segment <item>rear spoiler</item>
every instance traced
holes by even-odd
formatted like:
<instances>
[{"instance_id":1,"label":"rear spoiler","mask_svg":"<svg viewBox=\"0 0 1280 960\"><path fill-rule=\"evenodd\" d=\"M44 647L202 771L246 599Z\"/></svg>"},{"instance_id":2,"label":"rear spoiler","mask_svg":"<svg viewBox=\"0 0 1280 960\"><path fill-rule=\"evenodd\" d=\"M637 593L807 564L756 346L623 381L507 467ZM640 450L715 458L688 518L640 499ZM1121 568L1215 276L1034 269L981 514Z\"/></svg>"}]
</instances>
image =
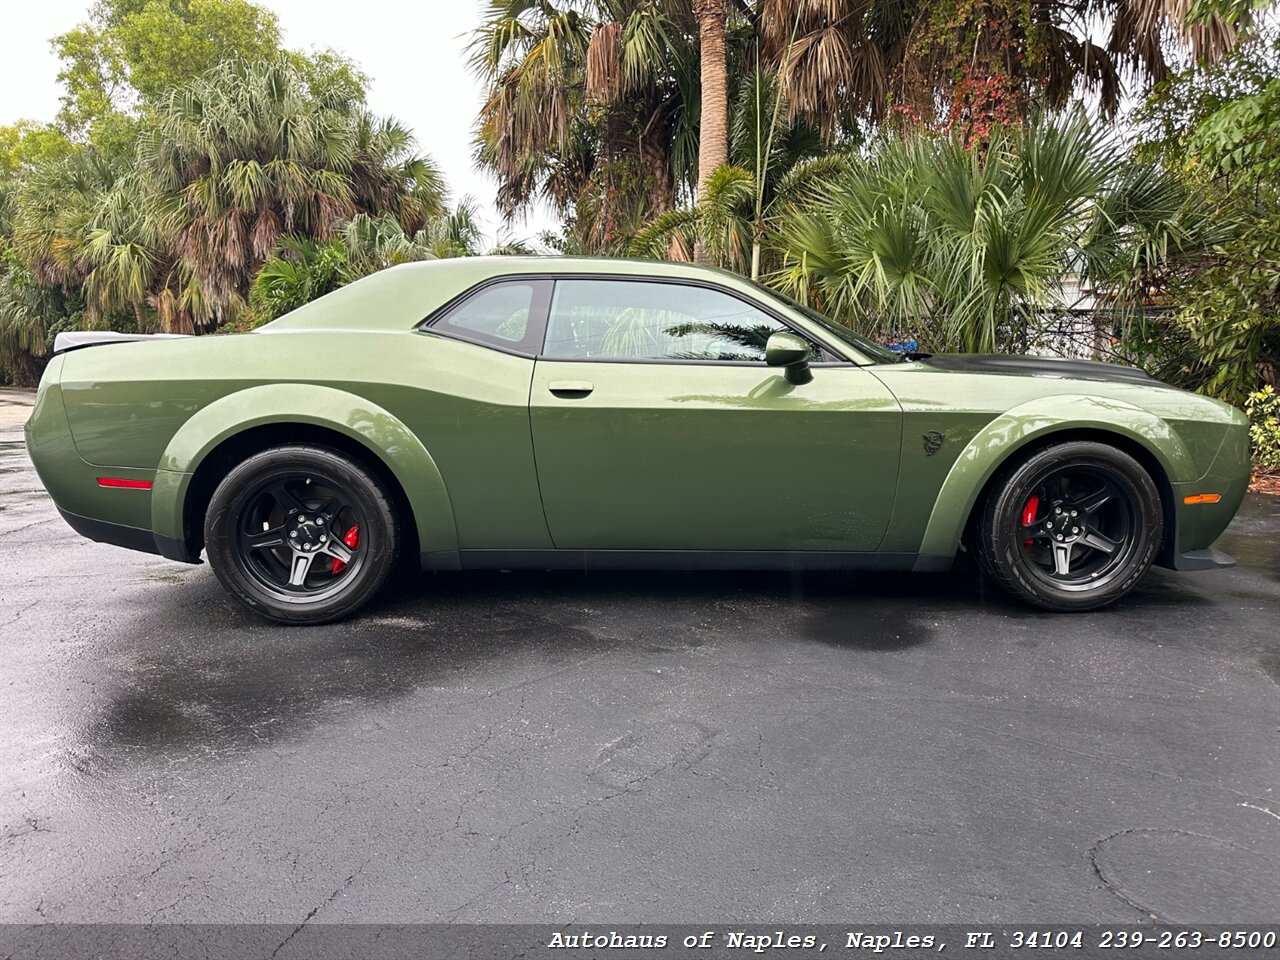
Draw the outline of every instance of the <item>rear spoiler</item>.
<instances>
[{"instance_id":1,"label":"rear spoiler","mask_svg":"<svg viewBox=\"0 0 1280 960\"><path fill-rule=\"evenodd\" d=\"M175 334L130 334L107 331L73 331L56 334L52 352L55 355L77 349L102 344L151 340L184 338L189 335Z\"/></svg>"}]
</instances>

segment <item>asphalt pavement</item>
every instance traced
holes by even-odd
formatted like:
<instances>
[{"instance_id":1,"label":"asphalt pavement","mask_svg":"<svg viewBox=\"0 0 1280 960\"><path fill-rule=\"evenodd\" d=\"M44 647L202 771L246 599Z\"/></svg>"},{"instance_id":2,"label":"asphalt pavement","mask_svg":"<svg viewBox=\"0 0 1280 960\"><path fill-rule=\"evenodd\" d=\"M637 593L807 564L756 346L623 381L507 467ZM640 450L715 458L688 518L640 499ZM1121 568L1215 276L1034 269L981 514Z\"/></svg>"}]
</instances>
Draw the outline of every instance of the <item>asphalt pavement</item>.
<instances>
[{"instance_id":1,"label":"asphalt pavement","mask_svg":"<svg viewBox=\"0 0 1280 960\"><path fill-rule=\"evenodd\" d=\"M1154 570L1130 597L1110 610L1081 616L1039 613L984 589L974 575L440 574L407 578L356 620L318 628L282 628L256 618L222 594L210 570L84 541L63 524L37 481L20 438L31 395L0 390L0 921L334 923L348 921L676 922L728 918L757 921L1218 922L1274 921L1280 903L1280 498L1251 497L1218 547L1241 559L1235 569L1190 575Z\"/></svg>"}]
</instances>

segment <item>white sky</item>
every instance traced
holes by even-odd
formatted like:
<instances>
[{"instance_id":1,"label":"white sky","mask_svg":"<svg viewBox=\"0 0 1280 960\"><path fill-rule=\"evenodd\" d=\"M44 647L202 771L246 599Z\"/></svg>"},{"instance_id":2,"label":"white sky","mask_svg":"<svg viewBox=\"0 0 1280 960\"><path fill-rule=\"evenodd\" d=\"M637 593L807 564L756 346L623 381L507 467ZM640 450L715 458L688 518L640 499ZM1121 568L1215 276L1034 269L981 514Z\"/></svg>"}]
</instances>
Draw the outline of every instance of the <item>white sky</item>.
<instances>
[{"instance_id":1,"label":"white sky","mask_svg":"<svg viewBox=\"0 0 1280 960\"><path fill-rule=\"evenodd\" d=\"M255 0L278 16L285 47L302 50L331 47L354 60L371 79L367 101L375 113L393 116L415 132L420 148L442 167L454 199L469 194L477 200L488 238L524 239L556 224L548 214L538 211L526 222L504 227L493 207L495 181L472 167L470 130L482 98L481 86L466 67L467 34L481 20L482 0ZM0 126L24 119L51 121L59 108L58 63L48 40L87 19L91 0L0 0Z\"/></svg>"}]
</instances>

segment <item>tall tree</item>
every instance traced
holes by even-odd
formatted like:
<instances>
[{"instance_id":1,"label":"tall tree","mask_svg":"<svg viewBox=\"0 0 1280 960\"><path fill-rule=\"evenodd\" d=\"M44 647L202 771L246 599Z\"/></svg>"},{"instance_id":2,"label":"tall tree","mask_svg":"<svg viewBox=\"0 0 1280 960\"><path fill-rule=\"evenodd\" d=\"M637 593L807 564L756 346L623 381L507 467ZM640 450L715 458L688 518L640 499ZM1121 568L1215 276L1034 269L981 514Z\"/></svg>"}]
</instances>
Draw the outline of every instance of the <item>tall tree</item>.
<instances>
[{"instance_id":1,"label":"tall tree","mask_svg":"<svg viewBox=\"0 0 1280 960\"><path fill-rule=\"evenodd\" d=\"M746 9L763 45L763 66L781 76L791 121L801 121L820 131L826 144L837 141L864 124L879 124L888 105L891 80L901 61L906 38L918 11L917 4L895 0L758 0Z\"/></svg>"},{"instance_id":2,"label":"tall tree","mask_svg":"<svg viewBox=\"0 0 1280 960\"><path fill-rule=\"evenodd\" d=\"M728 72L726 58L726 0L693 0L693 10L698 29L701 91L698 178L698 196L705 197L709 178L716 169L728 161L729 126L728 111Z\"/></svg>"},{"instance_id":3,"label":"tall tree","mask_svg":"<svg viewBox=\"0 0 1280 960\"><path fill-rule=\"evenodd\" d=\"M120 131L128 115L138 107L158 102L171 87L181 84L229 58L260 59L280 53L280 33L275 15L247 0L100 0L91 7L89 19L51 41L63 64L58 78L64 89L59 120L70 132L98 139L128 137Z\"/></svg>"},{"instance_id":4,"label":"tall tree","mask_svg":"<svg viewBox=\"0 0 1280 960\"><path fill-rule=\"evenodd\" d=\"M477 122L476 149L478 162L498 176L498 206L512 216L538 200L547 201L570 222L574 245L597 252L616 250L638 223L673 206L679 185L694 183L697 142L697 68L690 0L491 0L487 16L473 37L472 64L489 88Z\"/></svg>"},{"instance_id":5,"label":"tall tree","mask_svg":"<svg viewBox=\"0 0 1280 960\"><path fill-rule=\"evenodd\" d=\"M169 253L173 265L150 299L165 329L206 331L233 317L243 304L254 274L284 233L323 240L332 236L337 222L360 213L391 214L411 233L444 211L442 178L431 162L413 152L413 137L393 121L371 117L359 100L340 88L313 93L306 77L288 57L260 63L226 62L168 97L138 147L141 170L173 224Z\"/></svg>"},{"instance_id":6,"label":"tall tree","mask_svg":"<svg viewBox=\"0 0 1280 960\"><path fill-rule=\"evenodd\" d=\"M726 49L726 0L693 0L694 15L698 26L701 93L697 195L700 202L707 200L713 173L727 162L729 134ZM699 262L709 262L712 254L700 236L694 248L694 259Z\"/></svg>"}]
</instances>

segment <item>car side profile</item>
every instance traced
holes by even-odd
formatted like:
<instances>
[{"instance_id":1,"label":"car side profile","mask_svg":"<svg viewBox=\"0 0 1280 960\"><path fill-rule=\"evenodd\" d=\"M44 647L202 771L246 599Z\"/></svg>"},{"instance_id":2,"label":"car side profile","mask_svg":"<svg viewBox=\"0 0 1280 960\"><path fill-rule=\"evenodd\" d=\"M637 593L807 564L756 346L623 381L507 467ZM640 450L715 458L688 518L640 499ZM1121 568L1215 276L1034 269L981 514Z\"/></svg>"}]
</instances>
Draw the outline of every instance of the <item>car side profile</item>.
<instances>
[{"instance_id":1,"label":"car side profile","mask_svg":"<svg viewBox=\"0 0 1280 960\"><path fill-rule=\"evenodd\" d=\"M946 570L964 545L999 585L1052 611L1096 609L1124 596L1154 563L1184 571L1232 563L1211 546L1237 511L1249 480L1247 420L1231 406L1157 382L1136 369L1095 362L1005 356L894 354L737 275L686 264L562 258L475 258L407 264L371 275L249 333L195 338L82 333L59 336L26 430L29 453L44 484L69 524L87 537L194 564L205 554L225 589L256 612L286 622L319 624L353 613L377 592L403 554L430 570L496 568Z\"/></svg>"}]
</instances>

